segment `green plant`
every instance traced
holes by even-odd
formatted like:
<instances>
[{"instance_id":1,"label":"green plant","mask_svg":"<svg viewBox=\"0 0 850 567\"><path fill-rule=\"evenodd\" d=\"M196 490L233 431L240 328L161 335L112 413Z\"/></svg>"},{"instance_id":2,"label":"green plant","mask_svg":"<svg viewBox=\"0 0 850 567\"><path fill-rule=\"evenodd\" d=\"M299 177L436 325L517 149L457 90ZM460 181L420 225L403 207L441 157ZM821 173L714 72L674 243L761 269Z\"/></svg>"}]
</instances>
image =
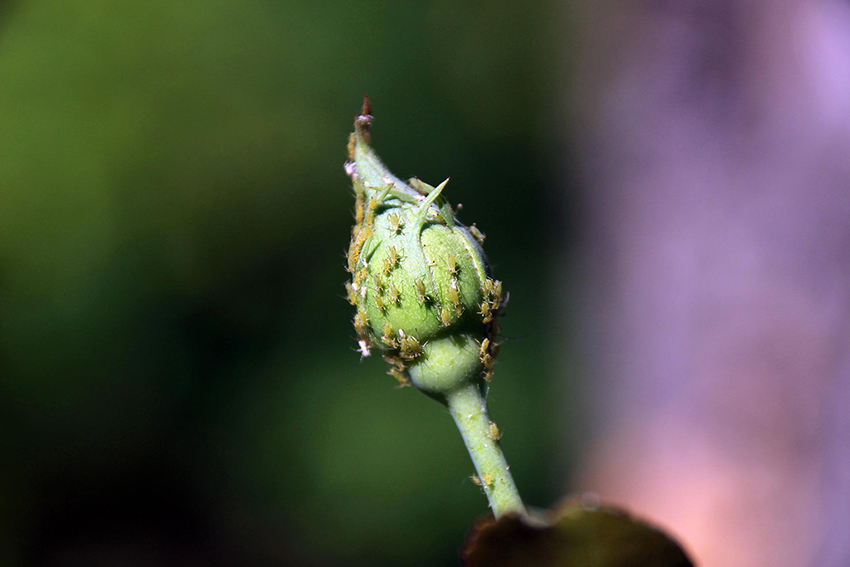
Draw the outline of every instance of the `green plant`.
<instances>
[{"instance_id":1,"label":"green plant","mask_svg":"<svg viewBox=\"0 0 850 567\"><path fill-rule=\"evenodd\" d=\"M481 244L485 238L474 226L469 228L459 223L451 206L442 193L448 180L435 187L416 179L405 182L392 175L369 146L372 115L367 101L350 138L347 171L352 180L356 199L356 218L348 255L348 269L353 279L347 283L348 298L357 309L354 322L362 355L367 356L376 348L391 366L389 372L403 384L411 384L448 407L461 433L477 470L476 481L484 490L497 517L509 512L524 513L524 508L498 442L498 428L489 418L485 400L498 351L498 317L504 302L502 283L493 278Z\"/></svg>"},{"instance_id":2,"label":"green plant","mask_svg":"<svg viewBox=\"0 0 850 567\"><path fill-rule=\"evenodd\" d=\"M484 235L474 226L461 225L443 192L449 179L434 187L415 178L405 182L390 173L370 146L371 107L367 96L348 144L349 160L344 166L353 184L356 202L355 218L348 255L347 297L356 310L354 321L361 357L378 350L391 367L388 372L403 385L411 385L447 406L462 435L477 472L473 479L484 490L497 521L479 523L463 554L468 565L633 565L629 561L639 558L641 565L677 566L691 564L676 544L659 532L617 511L566 506L557 514L528 515L499 445L500 431L488 415L486 398L499 348L499 316L507 298L501 282L494 279L482 246Z\"/></svg>"}]
</instances>

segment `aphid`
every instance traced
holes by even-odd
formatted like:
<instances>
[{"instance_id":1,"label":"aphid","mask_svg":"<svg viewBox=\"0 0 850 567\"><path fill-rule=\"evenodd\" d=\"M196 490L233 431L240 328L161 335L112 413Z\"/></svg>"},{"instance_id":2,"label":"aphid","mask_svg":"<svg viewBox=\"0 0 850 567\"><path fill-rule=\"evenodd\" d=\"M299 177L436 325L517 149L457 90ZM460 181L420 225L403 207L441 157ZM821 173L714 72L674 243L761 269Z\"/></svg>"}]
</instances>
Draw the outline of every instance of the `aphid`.
<instances>
[{"instance_id":1,"label":"aphid","mask_svg":"<svg viewBox=\"0 0 850 567\"><path fill-rule=\"evenodd\" d=\"M393 366L397 370L401 372L406 372L406 365L405 361L398 357L392 354L384 353L382 356L385 361Z\"/></svg>"},{"instance_id":2,"label":"aphid","mask_svg":"<svg viewBox=\"0 0 850 567\"><path fill-rule=\"evenodd\" d=\"M378 274L374 274L373 276L373 280L375 285L376 292L381 293L383 289L383 282Z\"/></svg>"},{"instance_id":3,"label":"aphid","mask_svg":"<svg viewBox=\"0 0 850 567\"><path fill-rule=\"evenodd\" d=\"M398 234L402 232L403 222L400 217L397 213L391 213L388 218L390 225L390 229L393 233Z\"/></svg>"},{"instance_id":4,"label":"aphid","mask_svg":"<svg viewBox=\"0 0 850 567\"><path fill-rule=\"evenodd\" d=\"M444 326L449 326L452 321L451 312L445 307L441 310L440 315L441 321Z\"/></svg>"},{"instance_id":5,"label":"aphid","mask_svg":"<svg viewBox=\"0 0 850 567\"><path fill-rule=\"evenodd\" d=\"M492 440L497 441L501 439L502 435L498 427L495 423L491 421L489 425L489 433Z\"/></svg>"},{"instance_id":6,"label":"aphid","mask_svg":"<svg viewBox=\"0 0 850 567\"><path fill-rule=\"evenodd\" d=\"M489 278L485 280L484 285L486 292L491 296L494 308L498 308L501 304L502 292L502 282L498 280L493 280Z\"/></svg>"},{"instance_id":7,"label":"aphid","mask_svg":"<svg viewBox=\"0 0 850 567\"><path fill-rule=\"evenodd\" d=\"M359 347L357 348L361 355L361 359L367 357L371 354L368 343L365 339L360 339L358 342Z\"/></svg>"},{"instance_id":8,"label":"aphid","mask_svg":"<svg viewBox=\"0 0 850 567\"><path fill-rule=\"evenodd\" d=\"M370 202L370 207L367 213L366 212L365 224L364 228L368 227L369 228L373 227L374 222L375 214ZM373 204L376 201L372 201Z\"/></svg>"},{"instance_id":9,"label":"aphid","mask_svg":"<svg viewBox=\"0 0 850 567\"><path fill-rule=\"evenodd\" d=\"M418 340L415 337L410 336L401 338L401 358L412 360L422 354L421 346Z\"/></svg>"},{"instance_id":10,"label":"aphid","mask_svg":"<svg viewBox=\"0 0 850 567\"><path fill-rule=\"evenodd\" d=\"M359 251L356 247L356 239L352 241L347 254L347 260L346 271L349 273L353 273L356 264L359 258Z\"/></svg>"},{"instance_id":11,"label":"aphid","mask_svg":"<svg viewBox=\"0 0 850 567\"><path fill-rule=\"evenodd\" d=\"M488 353L490 344L490 338L486 338L481 341L480 346L480 357L484 357L483 356Z\"/></svg>"},{"instance_id":12,"label":"aphid","mask_svg":"<svg viewBox=\"0 0 850 567\"><path fill-rule=\"evenodd\" d=\"M399 291L394 284L391 284L390 289L390 294L389 296L391 303L399 303L400 301L400 293Z\"/></svg>"},{"instance_id":13,"label":"aphid","mask_svg":"<svg viewBox=\"0 0 850 567\"><path fill-rule=\"evenodd\" d=\"M387 346L391 348L397 348L397 343L393 335L393 331L392 327L389 323L385 323L382 337L381 338L381 342Z\"/></svg>"},{"instance_id":14,"label":"aphid","mask_svg":"<svg viewBox=\"0 0 850 567\"><path fill-rule=\"evenodd\" d=\"M502 297L502 282L497 279L494 283L494 290L492 294L493 296L493 303L497 309L501 303Z\"/></svg>"},{"instance_id":15,"label":"aphid","mask_svg":"<svg viewBox=\"0 0 850 567\"><path fill-rule=\"evenodd\" d=\"M351 305L355 305L356 301L356 293L353 287L351 282L347 281L344 283L346 291L346 297L348 301Z\"/></svg>"},{"instance_id":16,"label":"aphid","mask_svg":"<svg viewBox=\"0 0 850 567\"><path fill-rule=\"evenodd\" d=\"M472 475L470 478L470 479L474 484L478 486L482 486L482 480L476 475Z\"/></svg>"},{"instance_id":17,"label":"aphid","mask_svg":"<svg viewBox=\"0 0 850 567\"><path fill-rule=\"evenodd\" d=\"M477 228L475 224L467 228L473 236L480 243L478 244L483 244L486 237L486 235Z\"/></svg>"},{"instance_id":18,"label":"aphid","mask_svg":"<svg viewBox=\"0 0 850 567\"><path fill-rule=\"evenodd\" d=\"M391 246L388 255L384 258L383 269L383 273L387 275L399 264L400 260L400 256L395 246Z\"/></svg>"},{"instance_id":19,"label":"aphid","mask_svg":"<svg viewBox=\"0 0 850 567\"><path fill-rule=\"evenodd\" d=\"M379 295L375 295L374 300L376 305L381 312L386 312L387 308L383 301Z\"/></svg>"},{"instance_id":20,"label":"aphid","mask_svg":"<svg viewBox=\"0 0 850 567\"><path fill-rule=\"evenodd\" d=\"M481 303L480 310L478 313L482 316L483 323L488 323L492 321L492 314L490 308L490 304L485 301Z\"/></svg>"},{"instance_id":21,"label":"aphid","mask_svg":"<svg viewBox=\"0 0 850 567\"><path fill-rule=\"evenodd\" d=\"M484 353L480 358L480 362L481 361L485 368L490 369L494 366L495 362L495 358L488 353Z\"/></svg>"},{"instance_id":22,"label":"aphid","mask_svg":"<svg viewBox=\"0 0 850 567\"><path fill-rule=\"evenodd\" d=\"M391 267L395 267L400 261L400 256L395 246L391 246L388 257Z\"/></svg>"},{"instance_id":23,"label":"aphid","mask_svg":"<svg viewBox=\"0 0 850 567\"><path fill-rule=\"evenodd\" d=\"M355 274L353 285L353 289L354 288L356 292L362 284L365 279L368 275L368 272L366 268L363 268Z\"/></svg>"},{"instance_id":24,"label":"aphid","mask_svg":"<svg viewBox=\"0 0 850 567\"><path fill-rule=\"evenodd\" d=\"M481 482L485 485L483 486L489 487L493 485L494 484L494 480L492 476L488 473L483 476L481 480Z\"/></svg>"},{"instance_id":25,"label":"aphid","mask_svg":"<svg viewBox=\"0 0 850 567\"><path fill-rule=\"evenodd\" d=\"M491 382L493 378L494 374L494 373L491 367L484 372L483 377L486 382Z\"/></svg>"},{"instance_id":26,"label":"aphid","mask_svg":"<svg viewBox=\"0 0 850 567\"><path fill-rule=\"evenodd\" d=\"M447 290L447 294L452 304L456 305L460 304L460 298L457 289L451 287Z\"/></svg>"},{"instance_id":27,"label":"aphid","mask_svg":"<svg viewBox=\"0 0 850 567\"><path fill-rule=\"evenodd\" d=\"M426 301L427 296L426 287L424 281L420 279L416 281L415 286L416 284L417 293L419 301L422 302Z\"/></svg>"},{"instance_id":28,"label":"aphid","mask_svg":"<svg viewBox=\"0 0 850 567\"><path fill-rule=\"evenodd\" d=\"M458 269L456 256L453 254L448 254L446 258L448 272L454 276L458 275Z\"/></svg>"},{"instance_id":29,"label":"aphid","mask_svg":"<svg viewBox=\"0 0 850 567\"><path fill-rule=\"evenodd\" d=\"M359 335L363 336L366 332L368 324L368 318L366 313L361 307L355 315L354 322L354 326Z\"/></svg>"},{"instance_id":30,"label":"aphid","mask_svg":"<svg viewBox=\"0 0 850 567\"><path fill-rule=\"evenodd\" d=\"M456 289L450 287L447 292L449 299L455 307L456 314L459 318L463 312L463 306L460 300L460 298Z\"/></svg>"},{"instance_id":31,"label":"aphid","mask_svg":"<svg viewBox=\"0 0 850 567\"><path fill-rule=\"evenodd\" d=\"M407 375L404 371L399 370L396 368L391 368L387 373L397 380L401 386L406 386L410 385L410 381Z\"/></svg>"},{"instance_id":32,"label":"aphid","mask_svg":"<svg viewBox=\"0 0 850 567\"><path fill-rule=\"evenodd\" d=\"M348 254L348 271L353 272L355 265L359 262L361 250L372 233L372 227L368 225L362 227L356 234L356 235L350 246Z\"/></svg>"}]
</instances>

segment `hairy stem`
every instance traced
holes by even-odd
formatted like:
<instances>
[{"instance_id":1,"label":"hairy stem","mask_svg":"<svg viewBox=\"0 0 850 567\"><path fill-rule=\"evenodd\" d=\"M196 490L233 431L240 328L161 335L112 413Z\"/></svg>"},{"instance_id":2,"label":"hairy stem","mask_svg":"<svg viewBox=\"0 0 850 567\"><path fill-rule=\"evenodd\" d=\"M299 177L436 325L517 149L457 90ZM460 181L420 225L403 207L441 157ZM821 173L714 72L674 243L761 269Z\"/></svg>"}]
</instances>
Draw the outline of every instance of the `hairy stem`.
<instances>
[{"instance_id":1,"label":"hairy stem","mask_svg":"<svg viewBox=\"0 0 850 567\"><path fill-rule=\"evenodd\" d=\"M492 432L485 400L476 384L471 383L446 395L446 400L452 416L460 430L492 509L496 517L512 512L526 515L525 509L503 454Z\"/></svg>"}]
</instances>

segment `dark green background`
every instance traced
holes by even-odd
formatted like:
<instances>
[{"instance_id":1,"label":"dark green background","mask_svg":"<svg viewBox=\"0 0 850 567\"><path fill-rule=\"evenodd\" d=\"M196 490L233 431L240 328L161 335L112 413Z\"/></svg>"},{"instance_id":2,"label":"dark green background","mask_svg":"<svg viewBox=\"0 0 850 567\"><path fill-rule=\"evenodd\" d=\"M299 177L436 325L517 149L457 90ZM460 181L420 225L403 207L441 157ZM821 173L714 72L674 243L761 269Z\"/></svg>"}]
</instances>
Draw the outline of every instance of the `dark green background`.
<instances>
[{"instance_id":1,"label":"dark green background","mask_svg":"<svg viewBox=\"0 0 850 567\"><path fill-rule=\"evenodd\" d=\"M503 324L506 342L491 393L491 411L505 434L503 445L524 498L534 506L550 506L565 490L572 442L559 432L574 419L563 395L572 378L559 369L566 342L558 317L561 262L568 254L566 203L572 200L556 130L566 23L544 3L521 2L181 1L34 0L0 3L0 418L4 444L0 469L0 562L4 565L453 565L468 526L486 510L486 499L467 478L474 471L445 408L410 389L398 390L380 360L359 361L342 284L353 200L342 166L348 133L366 90L373 97L375 147L395 173L437 183L450 176L449 199L465 204L460 219L487 232L486 249L511 298Z\"/></svg>"}]
</instances>

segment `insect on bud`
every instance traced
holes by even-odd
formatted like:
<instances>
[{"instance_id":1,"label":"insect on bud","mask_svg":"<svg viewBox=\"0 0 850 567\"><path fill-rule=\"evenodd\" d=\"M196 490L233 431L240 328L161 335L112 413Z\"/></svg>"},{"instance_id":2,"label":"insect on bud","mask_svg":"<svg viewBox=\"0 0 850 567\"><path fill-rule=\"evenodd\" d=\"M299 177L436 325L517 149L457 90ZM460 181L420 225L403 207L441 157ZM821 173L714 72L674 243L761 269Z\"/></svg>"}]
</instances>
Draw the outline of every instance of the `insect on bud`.
<instances>
[{"instance_id":1,"label":"insect on bud","mask_svg":"<svg viewBox=\"0 0 850 567\"><path fill-rule=\"evenodd\" d=\"M456 219L455 212L443 194L449 179L434 187L417 179L402 181L386 168L370 146L371 108L367 99L349 141L349 159L344 168L352 181L356 201L355 223L348 253L348 268L353 280L347 283L347 296L357 309L355 327L361 348L377 348L393 365L390 373L402 383L407 377L413 385L437 399L456 389L475 383L483 390L491 377L495 354L488 346L495 344L498 312L502 305L501 284L492 278L489 264L481 246L483 235L476 227L468 228Z\"/></svg>"}]
</instances>

